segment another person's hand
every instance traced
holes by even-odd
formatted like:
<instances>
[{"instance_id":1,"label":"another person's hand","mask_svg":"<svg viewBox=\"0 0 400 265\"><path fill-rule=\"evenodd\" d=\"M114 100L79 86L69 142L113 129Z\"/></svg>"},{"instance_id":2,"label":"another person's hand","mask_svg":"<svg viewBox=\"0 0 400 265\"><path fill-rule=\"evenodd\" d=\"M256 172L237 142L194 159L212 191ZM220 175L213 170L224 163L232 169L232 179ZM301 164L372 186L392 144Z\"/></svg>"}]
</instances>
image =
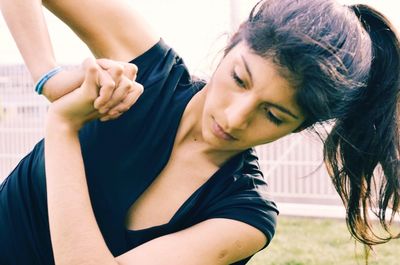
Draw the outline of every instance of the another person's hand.
<instances>
[{"instance_id":1,"label":"another person's hand","mask_svg":"<svg viewBox=\"0 0 400 265\"><path fill-rule=\"evenodd\" d=\"M48 116L49 123L55 119L75 130L79 130L85 123L95 119L110 118L109 112L100 112L96 105L101 106L106 106L116 93L120 93L126 99L121 103L117 103L117 105L125 104L125 108L128 108L134 104L143 91L142 86L133 81L125 77L121 77L116 90L111 89L115 86L113 80L108 73L103 70L93 59L90 58L84 61L83 66L85 73L84 80L81 86L69 93L53 102L50 106ZM107 98L104 102L100 100ZM115 96L120 98L120 95Z\"/></svg>"}]
</instances>

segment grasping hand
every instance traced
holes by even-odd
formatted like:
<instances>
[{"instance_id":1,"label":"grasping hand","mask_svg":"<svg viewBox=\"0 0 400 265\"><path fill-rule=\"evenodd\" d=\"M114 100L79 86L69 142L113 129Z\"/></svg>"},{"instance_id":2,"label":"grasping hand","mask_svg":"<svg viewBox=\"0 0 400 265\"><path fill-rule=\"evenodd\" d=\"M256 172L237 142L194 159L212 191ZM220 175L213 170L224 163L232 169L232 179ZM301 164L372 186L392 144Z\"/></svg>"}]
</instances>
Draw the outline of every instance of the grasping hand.
<instances>
[{"instance_id":1,"label":"grasping hand","mask_svg":"<svg viewBox=\"0 0 400 265\"><path fill-rule=\"evenodd\" d=\"M108 73L112 80L109 80L105 73L101 73L102 81L103 83L99 93L99 97L94 101L94 107L102 114L106 114L100 119L104 121L117 118L130 108L136 101L138 97L143 91L143 86L136 82L135 81L138 69L135 65L129 63L119 62L107 59L98 59L97 62L100 67Z\"/></svg>"},{"instance_id":2,"label":"grasping hand","mask_svg":"<svg viewBox=\"0 0 400 265\"><path fill-rule=\"evenodd\" d=\"M119 62L107 59L98 59L97 62L99 71L99 85L101 86L99 98L94 101L94 107L103 115L100 120L104 121L117 118L131 107L135 103L138 96L142 93L143 89L142 85L134 82L138 70L136 66L132 64L123 62ZM85 72L83 64L79 69L65 70L57 74L46 83L43 90L43 95L51 102L56 100L76 89L81 86L84 80Z\"/></svg>"},{"instance_id":3,"label":"grasping hand","mask_svg":"<svg viewBox=\"0 0 400 265\"><path fill-rule=\"evenodd\" d=\"M119 109L128 108L133 105L141 94L143 90L142 86L124 77L120 77L119 82L114 90L115 85L113 80L109 74L105 71L91 58L84 61L83 66L85 73L84 80L81 86L73 91L53 102L49 109L48 120L56 119L66 125L75 130L79 130L85 123L94 119L102 118L110 118L108 112L100 113L95 105L99 108L103 106L107 106L111 100L115 100L116 106L110 105L112 111L115 107ZM122 103L117 100L123 98ZM112 69L115 69L113 65ZM120 115L119 113L116 117Z\"/></svg>"}]
</instances>

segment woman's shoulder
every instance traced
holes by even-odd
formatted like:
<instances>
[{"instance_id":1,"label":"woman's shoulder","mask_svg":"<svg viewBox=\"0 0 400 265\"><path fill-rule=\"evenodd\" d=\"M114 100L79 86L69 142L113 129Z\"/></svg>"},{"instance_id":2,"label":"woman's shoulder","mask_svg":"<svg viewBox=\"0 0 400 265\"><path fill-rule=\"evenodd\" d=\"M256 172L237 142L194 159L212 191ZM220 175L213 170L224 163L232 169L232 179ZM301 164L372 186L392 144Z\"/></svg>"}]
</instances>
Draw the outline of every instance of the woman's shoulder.
<instances>
[{"instance_id":1,"label":"woman's shoulder","mask_svg":"<svg viewBox=\"0 0 400 265\"><path fill-rule=\"evenodd\" d=\"M179 64L183 64L183 61L175 50L170 46L160 37L159 41L152 46L147 50L141 54L130 61L130 63L134 64L138 67L137 82L143 81L143 78L147 77L147 79L149 75L160 75L167 72L171 70L174 65Z\"/></svg>"},{"instance_id":2,"label":"woman's shoulder","mask_svg":"<svg viewBox=\"0 0 400 265\"><path fill-rule=\"evenodd\" d=\"M260 167L257 155L254 149L248 149L237 155L220 168L214 179L209 184L207 193L223 201L241 203L250 205L252 204L267 205L270 211L272 209L276 211L271 194L269 190L268 183Z\"/></svg>"},{"instance_id":3,"label":"woman's shoulder","mask_svg":"<svg viewBox=\"0 0 400 265\"><path fill-rule=\"evenodd\" d=\"M269 192L267 183L259 166L257 156L253 148L243 152L231 160L232 167L230 172L225 171L223 176L221 176L220 180L212 183L207 191L207 196L212 197L204 212L206 219L215 218L225 218L240 221L248 224L260 230L266 235L270 242L275 233L276 222L279 211Z\"/></svg>"}]
</instances>

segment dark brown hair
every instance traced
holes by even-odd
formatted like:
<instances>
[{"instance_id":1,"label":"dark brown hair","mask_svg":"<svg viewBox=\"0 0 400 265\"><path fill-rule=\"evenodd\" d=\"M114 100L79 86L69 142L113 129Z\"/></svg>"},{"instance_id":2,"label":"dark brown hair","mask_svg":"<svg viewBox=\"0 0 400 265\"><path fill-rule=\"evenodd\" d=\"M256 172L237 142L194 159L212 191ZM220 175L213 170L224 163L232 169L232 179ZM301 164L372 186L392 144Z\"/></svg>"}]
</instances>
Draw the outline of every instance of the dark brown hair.
<instances>
[{"instance_id":1,"label":"dark brown hair","mask_svg":"<svg viewBox=\"0 0 400 265\"><path fill-rule=\"evenodd\" d=\"M334 1L326 0L265 0L258 3L253 9L249 17L234 35L225 50L225 55L239 42L244 41L255 54L272 59L285 73L296 89L296 99L307 119L302 127L312 129L315 125L330 121L334 124L324 142L324 151L325 161L335 186L346 207L348 228L355 238L368 245L383 243L399 235L390 234L389 224L399 209L400 188L399 103L400 45L393 27L381 13L366 5L343 6ZM368 215L368 209L372 209L387 234L383 236L374 233ZM388 221L386 214L389 207L393 210Z\"/></svg>"}]
</instances>

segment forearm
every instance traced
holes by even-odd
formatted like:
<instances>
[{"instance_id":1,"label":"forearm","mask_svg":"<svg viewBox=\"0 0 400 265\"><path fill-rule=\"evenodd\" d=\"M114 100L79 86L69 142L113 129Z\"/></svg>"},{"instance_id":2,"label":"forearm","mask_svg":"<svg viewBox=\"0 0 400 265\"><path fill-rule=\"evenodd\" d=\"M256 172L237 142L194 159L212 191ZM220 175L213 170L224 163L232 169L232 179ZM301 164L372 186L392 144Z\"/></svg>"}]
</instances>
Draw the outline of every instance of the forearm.
<instances>
[{"instance_id":1,"label":"forearm","mask_svg":"<svg viewBox=\"0 0 400 265\"><path fill-rule=\"evenodd\" d=\"M2 13L13 37L24 60L34 80L37 81L40 77L43 74L56 66L55 59L50 39L42 10L41 1L39 0L0 0Z\"/></svg>"},{"instance_id":2,"label":"forearm","mask_svg":"<svg viewBox=\"0 0 400 265\"><path fill-rule=\"evenodd\" d=\"M24 60L34 81L36 83L41 76L45 73L57 66L47 27L42 10L41 0L0 0L1 10L11 33ZM66 94L80 86L83 80L83 73L79 70L63 71L52 78L45 84L42 94L51 102Z\"/></svg>"},{"instance_id":3,"label":"forearm","mask_svg":"<svg viewBox=\"0 0 400 265\"><path fill-rule=\"evenodd\" d=\"M49 218L51 237L55 260L57 265L91 264L104 265L116 265L117 263L107 247L96 222L90 201L86 180L80 145L77 131L49 113L46 126L45 145L45 158L47 191Z\"/></svg>"}]
</instances>

